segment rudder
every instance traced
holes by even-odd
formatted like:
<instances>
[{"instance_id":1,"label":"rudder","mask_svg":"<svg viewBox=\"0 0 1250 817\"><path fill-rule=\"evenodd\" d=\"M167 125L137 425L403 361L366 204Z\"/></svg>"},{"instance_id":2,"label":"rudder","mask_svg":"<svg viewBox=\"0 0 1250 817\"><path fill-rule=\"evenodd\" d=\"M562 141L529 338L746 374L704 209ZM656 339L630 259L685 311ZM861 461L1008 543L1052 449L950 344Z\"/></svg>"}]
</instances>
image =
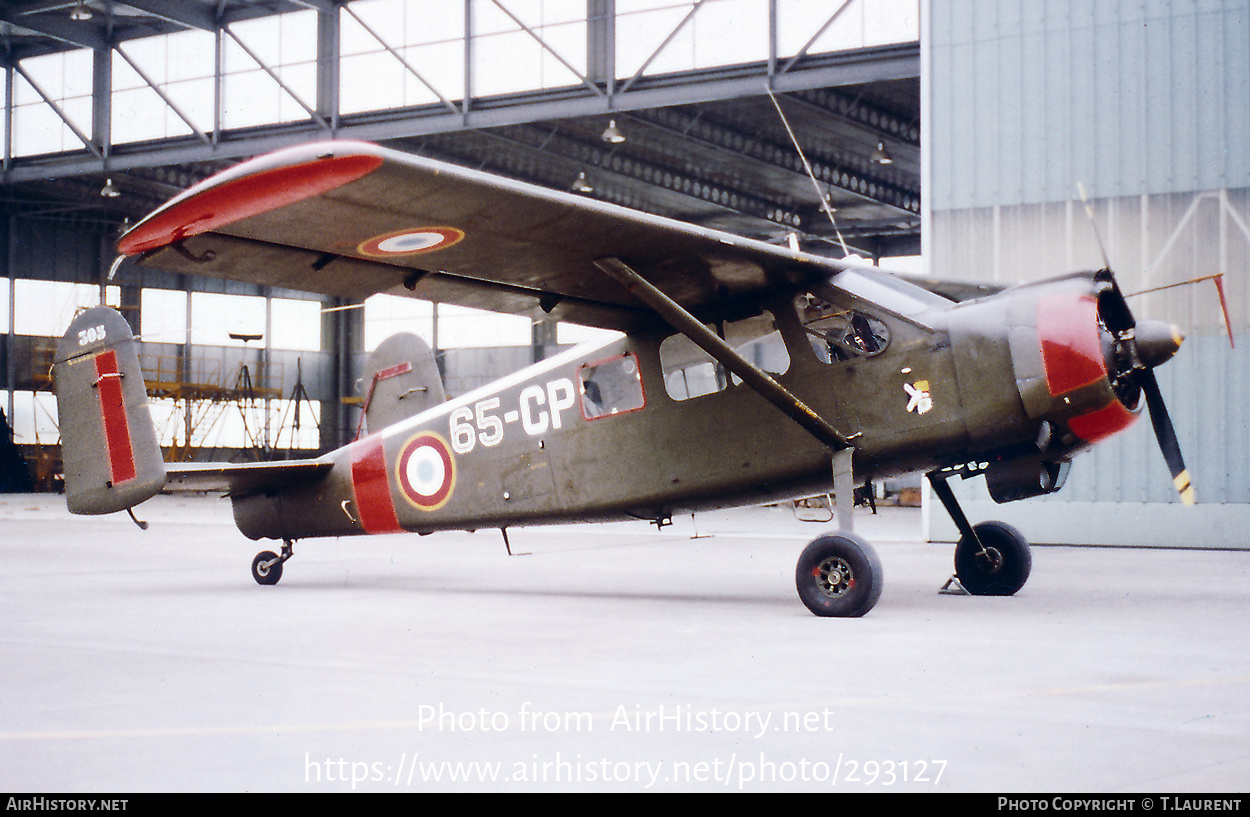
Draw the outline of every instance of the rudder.
<instances>
[{"instance_id":1,"label":"rudder","mask_svg":"<svg viewBox=\"0 0 1250 817\"><path fill-rule=\"evenodd\" d=\"M127 509L157 494L165 484L166 472L151 417L135 340L123 315L108 307L100 306L86 310L76 318L58 344L53 369L57 398L67 506L75 514L102 514Z\"/></svg>"},{"instance_id":2,"label":"rudder","mask_svg":"<svg viewBox=\"0 0 1250 817\"><path fill-rule=\"evenodd\" d=\"M433 351L421 337L411 333L398 333L384 340L370 356L366 364L367 390L364 408L364 426L368 433L373 433L387 426L404 420L445 401L445 392Z\"/></svg>"}]
</instances>

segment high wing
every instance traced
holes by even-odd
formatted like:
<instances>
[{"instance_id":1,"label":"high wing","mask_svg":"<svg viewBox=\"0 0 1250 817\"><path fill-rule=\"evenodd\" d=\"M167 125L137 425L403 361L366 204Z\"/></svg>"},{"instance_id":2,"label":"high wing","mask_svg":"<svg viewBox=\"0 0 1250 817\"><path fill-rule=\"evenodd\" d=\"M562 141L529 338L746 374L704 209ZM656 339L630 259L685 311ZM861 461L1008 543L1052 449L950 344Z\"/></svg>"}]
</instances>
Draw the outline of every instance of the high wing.
<instances>
[{"instance_id":1,"label":"high wing","mask_svg":"<svg viewBox=\"0 0 1250 817\"><path fill-rule=\"evenodd\" d=\"M772 290L793 288L853 265L706 229L608 204L358 142L335 141L294 147L244 162L186 191L135 225L119 239L118 250L144 266L357 299L382 292L496 311L624 330L651 323L656 318L620 285L593 265L594 259L619 258L705 321L728 315Z\"/></svg>"}]
</instances>

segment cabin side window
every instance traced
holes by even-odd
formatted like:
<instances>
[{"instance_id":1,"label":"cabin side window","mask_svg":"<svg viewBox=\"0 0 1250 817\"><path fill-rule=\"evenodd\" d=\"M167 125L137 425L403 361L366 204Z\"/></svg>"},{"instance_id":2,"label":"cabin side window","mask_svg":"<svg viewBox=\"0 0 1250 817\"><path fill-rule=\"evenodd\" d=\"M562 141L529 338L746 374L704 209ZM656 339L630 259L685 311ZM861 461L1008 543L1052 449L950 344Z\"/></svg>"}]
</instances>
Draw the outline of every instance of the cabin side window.
<instances>
[{"instance_id":1,"label":"cabin side window","mask_svg":"<svg viewBox=\"0 0 1250 817\"><path fill-rule=\"evenodd\" d=\"M645 396L637 357L632 353L626 353L609 359L581 366L578 373L578 379L583 417L590 420L640 409L645 406Z\"/></svg>"},{"instance_id":2,"label":"cabin side window","mask_svg":"<svg viewBox=\"0 0 1250 817\"><path fill-rule=\"evenodd\" d=\"M818 358L827 363L846 361L875 356L886 350L890 340L889 328L883 321L860 311L828 302L813 293L799 296L796 305L800 316L801 324Z\"/></svg>"},{"instance_id":3,"label":"cabin side window","mask_svg":"<svg viewBox=\"0 0 1250 817\"><path fill-rule=\"evenodd\" d=\"M683 335L672 335L660 344L660 359L667 393L675 400L686 400L724 390L732 383L736 384L742 381L727 372L724 367ZM749 362L765 371L775 374L783 374L789 368L790 362L788 351L771 315L764 313L751 318L709 327Z\"/></svg>"}]
</instances>

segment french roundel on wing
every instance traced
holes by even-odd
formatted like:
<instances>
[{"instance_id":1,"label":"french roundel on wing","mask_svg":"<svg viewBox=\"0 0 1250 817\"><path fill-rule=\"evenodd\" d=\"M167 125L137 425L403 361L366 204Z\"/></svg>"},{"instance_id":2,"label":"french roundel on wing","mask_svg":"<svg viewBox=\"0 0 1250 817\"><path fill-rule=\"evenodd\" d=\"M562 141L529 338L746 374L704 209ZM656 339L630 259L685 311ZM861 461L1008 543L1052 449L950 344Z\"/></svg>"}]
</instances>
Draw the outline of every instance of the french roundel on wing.
<instances>
[{"instance_id":1,"label":"french roundel on wing","mask_svg":"<svg viewBox=\"0 0 1250 817\"><path fill-rule=\"evenodd\" d=\"M405 497L419 509L427 511L435 510L443 506L451 496L455 482L455 464L453 456L446 442L435 433L423 432L409 439L402 448L396 465L398 482Z\"/></svg>"},{"instance_id":2,"label":"french roundel on wing","mask_svg":"<svg viewBox=\"0 0 1250 817\"><path fill-rule=\"evenodd\" d=\"M465 237L465 233L456 227L430 227L408 228L379 235L362 242L357 248L361 254L372 257L394 257L415 255L443 249L454 245Z\"/></svg>"}]
</instances>

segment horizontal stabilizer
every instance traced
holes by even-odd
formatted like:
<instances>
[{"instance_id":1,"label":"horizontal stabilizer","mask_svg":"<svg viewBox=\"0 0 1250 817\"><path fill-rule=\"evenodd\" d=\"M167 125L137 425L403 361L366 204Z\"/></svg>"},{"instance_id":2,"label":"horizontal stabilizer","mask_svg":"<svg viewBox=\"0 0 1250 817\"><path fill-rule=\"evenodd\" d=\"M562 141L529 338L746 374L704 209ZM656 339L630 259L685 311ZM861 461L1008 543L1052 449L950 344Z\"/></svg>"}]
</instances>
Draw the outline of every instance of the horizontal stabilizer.
<instances>
[{"instance_id":1,"label":"horizontal stabilizer","mask_svg":"<svg viewBox=\"0 0 1250 817\"><path fill-rule=\"evenodd\" d=\"M234 497L276 491L286 487L324 477L332 468L332 462L324 460L294 460L285 461L242 463L195 463L169 464L165 492L216 492Z\"/></svg>"},{"instance_id":2,"label":"horizontal stabilizer","mask_svg":"<svg viewBox=\"0 0 1250 817\"><path fill-rule=\"evenodd\" d=\"M81 514L103 514L128 509L158 493L165 483L165 467L155 434L135 341L127 321L115 310L102 306L88 309L75 318L57 346L53 371L58 404L67 505L71 512Z\"/></svg>"}]
</instances>

